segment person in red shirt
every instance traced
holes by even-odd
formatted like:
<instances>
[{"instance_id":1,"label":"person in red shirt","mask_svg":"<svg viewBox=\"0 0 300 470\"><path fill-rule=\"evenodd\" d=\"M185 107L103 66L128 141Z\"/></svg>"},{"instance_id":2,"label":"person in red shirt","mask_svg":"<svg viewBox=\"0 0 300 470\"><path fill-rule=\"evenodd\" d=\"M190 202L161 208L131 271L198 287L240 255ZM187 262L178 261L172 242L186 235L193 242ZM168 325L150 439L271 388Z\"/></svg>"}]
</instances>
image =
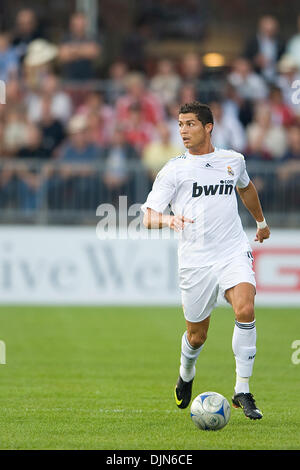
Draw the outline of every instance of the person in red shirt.
<instances>
[{"instance_id":1,"label":"person in red shirt","mask_svg":"<svg viewBox=\"0 0 300 470\"><path fill-rule=\"evenodd\" d=\"M123 122L124 135L127 142L133 146L138 152L142 152L144 148L155 136L155 126L150 122L145 119L141 105L137 102L131 104L128 110L128 115L127 120Z\"/></svg>"},{"instance_id":2,"label":"person in red shirt","mask_svg":"<svg viewBox=\"0 0 300 470\"><path fill-rule=\"evenodd\" d=\"M272 114L273 123L281 125L285 127L288 127L295 123L296 119L292 107L289 107L287 103L284 100L283 94L281 89L277 86L273 85L271 88L269 96L269 102Z\"/></svg>"},{"instance_id":3,"label":"person in red shirt","mask_svg":"<svg viewBox=\"0 0 300 470\"><path fill-rule=\"evenodd\" d=\"M130 108L132 104L139 104L141 111L142 120L153 125L155 125L164 119L164 111L163 107L154 94L153 94L146 89L144 77L141 73L132 73L128 75L125 86L126 86L126 94L120 97L116 102L117 118L119 122L126 122L130 114Z\"/></svg>"}]
</instances>

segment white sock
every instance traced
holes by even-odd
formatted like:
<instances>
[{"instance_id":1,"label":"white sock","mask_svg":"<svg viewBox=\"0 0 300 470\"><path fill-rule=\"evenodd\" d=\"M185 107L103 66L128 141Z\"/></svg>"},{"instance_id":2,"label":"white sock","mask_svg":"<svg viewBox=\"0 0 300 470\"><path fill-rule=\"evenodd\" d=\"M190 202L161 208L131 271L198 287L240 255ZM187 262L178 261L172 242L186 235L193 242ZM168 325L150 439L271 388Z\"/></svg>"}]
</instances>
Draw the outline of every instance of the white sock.
<instances>
[{"instance_id":1,"label":"white sock","mask_svg":"<svg viewBox=\"0 0 300 470\"><path fill-rule=\"evenodd\" d=\"M235 393L249 393L249 379L252 374L256 350L256 332L255 321L247 323L241 323L236 320L232 340L232 347L236 363L236 376Z\"/></svg>"},{"instance_id":2,"label":"white sock","mask_svg":"<svg viewBox=\"0 0 300 470\"><path fill-rule=\"evenodd\" d=\"M195 348L191 346L187 338L187 332L185 332L182 337L181 355L180 366L180 375L182 379L186 382L191 381L194 377L196 372L195 365L198 357L203 347L202 344L199 348Z\"/></svg>"},{"instance_id":3,"label":"white sock","mask_svg":"<svg viewBox=\"0 0 300 470\"><path fill-rule=\"evenodd\" d=\"M237 373L236 377L235 392L236 393L249 393L249 378L247 377L248 378L240 377Z\"/></svg>"}]
</instances>

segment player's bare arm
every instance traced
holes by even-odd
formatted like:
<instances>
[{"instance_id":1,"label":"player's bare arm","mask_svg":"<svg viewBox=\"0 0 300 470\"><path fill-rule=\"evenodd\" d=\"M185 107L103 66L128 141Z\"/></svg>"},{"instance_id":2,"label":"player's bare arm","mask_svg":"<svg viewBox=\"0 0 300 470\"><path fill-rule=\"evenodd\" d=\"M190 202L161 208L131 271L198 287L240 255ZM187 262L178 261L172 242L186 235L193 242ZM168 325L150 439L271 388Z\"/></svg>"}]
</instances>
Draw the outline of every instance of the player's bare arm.
<instances>
[{"instance_id":1,"label":"player's bare arm","mask_svg":"<svg viewBox=\"0 0 300 470\"><path fill-rule=\"evenodd\" d=\"M148 229L160 229L166 227L170 228L177 232L183 230L185 223L193 223L193 220L187 218L181 215L173 215L163 214L147 207L147 211L144 216L143 221L144 226Z\"/></svg>"},{"instance_id":2,"label":"player's bare arm","mask_svg":"<svg viewBox=\"0 0 300 470\"><path fill-rule=\"evenodd\" d=\"M262 209L257 191L252 181L250 181L249 185L244 188L236 188L239 194L243 203L248 210L256 221L257 222L263 222L264 218ZM267 226L263 228L257 228L256 236L255 241L258 241L263 244L263 240L270 238L270 230L268 226Z\"/></svg>"}]
</instances>

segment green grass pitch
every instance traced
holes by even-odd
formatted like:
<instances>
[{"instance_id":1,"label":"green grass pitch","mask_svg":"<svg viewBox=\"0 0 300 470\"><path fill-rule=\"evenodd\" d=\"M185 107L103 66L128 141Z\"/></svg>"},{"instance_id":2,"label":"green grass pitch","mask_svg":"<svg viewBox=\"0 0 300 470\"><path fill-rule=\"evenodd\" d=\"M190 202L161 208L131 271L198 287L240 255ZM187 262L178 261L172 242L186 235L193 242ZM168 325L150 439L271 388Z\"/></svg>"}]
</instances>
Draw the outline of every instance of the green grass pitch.
<instances>
[{"instance_id":1,"label":"green grass pitch","mask_svg":"<svg viewBox=\"0 0 300 470\"><path fill-rule=\"evenodd\" d=\"M228 425L220 431L210 432L198 430L191 421L189 409L179 410L174 403L173 392L178 373L181 338L185 325L181 308L135 307L0 307L0 339L6 342L8 364L0 366L0 449L108 449L112 450L131 449L167 450L228 449L300 449L300 365L292 363L292 342L300 338L300 309L256 308L258 337L257 354L251 388L265 417L260 421L249 421L240 410L232 409L231 418ZM209 390L218 391L230 400L232 394L235 376L231 342L233 327L233 312L228 308L218 308L213 313L207 342L198 360L193 396Z\"/></svg>"}]
</instances>

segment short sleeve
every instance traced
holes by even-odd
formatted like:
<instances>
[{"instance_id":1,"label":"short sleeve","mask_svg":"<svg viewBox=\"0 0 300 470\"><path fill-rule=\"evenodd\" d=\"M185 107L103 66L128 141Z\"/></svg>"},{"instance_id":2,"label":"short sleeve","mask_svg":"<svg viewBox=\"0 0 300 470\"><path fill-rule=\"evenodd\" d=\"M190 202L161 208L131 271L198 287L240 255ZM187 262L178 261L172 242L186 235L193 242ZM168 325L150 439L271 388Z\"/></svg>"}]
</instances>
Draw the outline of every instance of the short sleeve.
<instances>
[{"instance_id":1,"label":"short sleeve","mask_svg":"<svg viewBox=\"0 0 300 470\"><path fill-rule=\"evenodd\" d=\"M167 164L157 175L153 185L152 189L147 198L146 202L141 206L141 210L146 213L147 207L154 210L162 214L171 202L175 194L175 177L174 168L172 168Z\"/></svg>"},{"instance_id":2,"label":"short sleeve","mask_svg":"<svg viewBox=\"0 0 300 470\"><path fill-rule=\"evenodd\" d=\"M242 157L241 162L241 169L239 177L237 181L236 186L239 188L245 188L249 185L250 181L250 179L246 169L246 165L244 157Z\"/></svg>"}]
</instances>

